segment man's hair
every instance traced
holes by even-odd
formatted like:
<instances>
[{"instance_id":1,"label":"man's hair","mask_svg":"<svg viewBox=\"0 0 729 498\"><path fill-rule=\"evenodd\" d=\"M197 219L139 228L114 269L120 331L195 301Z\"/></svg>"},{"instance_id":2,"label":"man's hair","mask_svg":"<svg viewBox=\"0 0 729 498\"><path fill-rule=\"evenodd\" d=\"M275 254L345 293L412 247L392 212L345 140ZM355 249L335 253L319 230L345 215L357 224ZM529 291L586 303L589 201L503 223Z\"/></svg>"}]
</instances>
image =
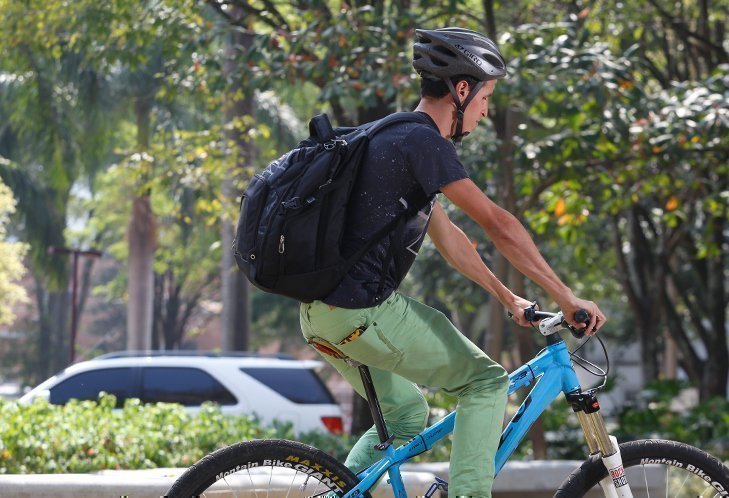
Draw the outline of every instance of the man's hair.
<instances>
[{"instance_id":1,"label":"man's hair","mask_svg":"<svg viewBox=\"0 0 729 498\"><path fill-rule=\"evenodd\" d=\"M420 84L421 92L420 90L421 97L440 98L450 94L450 91L447 84L444 80L432 80L425 78L421 78ZM471 89L479 81L471 76L462 75L460 76L451 77L451 81L455 87L459 81L466 81Z\"/></svg>"}]
</instances>

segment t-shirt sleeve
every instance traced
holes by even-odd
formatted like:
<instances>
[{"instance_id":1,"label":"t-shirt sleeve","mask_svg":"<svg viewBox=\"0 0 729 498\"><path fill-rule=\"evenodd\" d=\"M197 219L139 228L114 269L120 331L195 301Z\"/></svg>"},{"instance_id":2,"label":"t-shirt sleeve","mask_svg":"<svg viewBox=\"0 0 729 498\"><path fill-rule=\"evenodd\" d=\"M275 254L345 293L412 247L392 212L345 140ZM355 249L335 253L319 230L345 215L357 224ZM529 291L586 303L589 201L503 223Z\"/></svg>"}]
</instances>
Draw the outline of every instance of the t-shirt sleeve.
<instances>
[{"instance_id":1,"label":"t-shirt sleeve","mask_svg":"<svg viewBox=\"0 0 729 498\"><path fill-rule=\"evenodd\" d=\"M407 135L404 147L405 158L413 176L423 188L425 194L429 196L439 192L441 188L455 181L469 177L465 168L458 158L453 144L441 136L432 128L425 126L418 126Z\"/></svg>"}]
</instances>

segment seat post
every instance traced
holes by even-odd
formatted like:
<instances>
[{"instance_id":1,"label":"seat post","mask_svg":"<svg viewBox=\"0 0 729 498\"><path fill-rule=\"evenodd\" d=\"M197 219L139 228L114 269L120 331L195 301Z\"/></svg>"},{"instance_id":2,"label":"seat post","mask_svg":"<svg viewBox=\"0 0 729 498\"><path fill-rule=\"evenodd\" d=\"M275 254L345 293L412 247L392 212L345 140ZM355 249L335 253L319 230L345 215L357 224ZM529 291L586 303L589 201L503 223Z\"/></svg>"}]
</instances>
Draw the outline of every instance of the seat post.
<instances>
[{"instance_id":1,"label":"seat post","mask_svg":"<svg viewBox=\"0 0 729 498\"><path fill-rule=\"evenodd\" d=\"M365 391L366 397L377 432L380 440L380 444L375 446L378 450L383 450L390 446L395 436L388 436L386 425L376 393L369 369L366 365L360 364L358 367Z\"/></svg>"}]
</instances>

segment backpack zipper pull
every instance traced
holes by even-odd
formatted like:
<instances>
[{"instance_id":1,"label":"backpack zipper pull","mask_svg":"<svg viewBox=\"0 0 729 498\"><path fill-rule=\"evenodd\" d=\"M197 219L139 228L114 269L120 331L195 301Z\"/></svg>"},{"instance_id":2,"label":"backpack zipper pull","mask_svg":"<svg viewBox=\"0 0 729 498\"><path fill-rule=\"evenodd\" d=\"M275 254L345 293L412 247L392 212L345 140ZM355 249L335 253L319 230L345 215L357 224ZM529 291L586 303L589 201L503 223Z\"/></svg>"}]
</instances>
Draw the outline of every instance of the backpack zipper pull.
<instances>
[{"instance_id":1,"label":"backpack zipper pull","mask_svg":"<svg viewBox=\"0 0 729 498\"><path fill-rule=\"evenodd\" d=\"M284 246L285 236L281 234L280 238L278 250L279 254L283 254L285 250L285 244Z\"/></svg>"}]
</instances>

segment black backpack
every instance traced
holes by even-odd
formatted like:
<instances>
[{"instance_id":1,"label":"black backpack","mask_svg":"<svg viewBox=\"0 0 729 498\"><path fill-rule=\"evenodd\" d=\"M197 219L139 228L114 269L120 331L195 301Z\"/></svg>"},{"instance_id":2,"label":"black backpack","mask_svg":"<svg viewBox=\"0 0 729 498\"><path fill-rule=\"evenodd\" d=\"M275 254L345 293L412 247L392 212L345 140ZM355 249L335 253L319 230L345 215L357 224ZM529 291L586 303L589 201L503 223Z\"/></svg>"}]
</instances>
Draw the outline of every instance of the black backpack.
<instances>
[{"instance_id":1,"label":"black backpack","mask_svg":"<svg viewBox=\"0 0 729 498\"><path fill-rule=\"evenodd\" d=\"M309 123L310 137L275 161L251 180L241 200L240 214L232 249L239 268L254 285L265 291L284 295L305 302L321 299L331 293L353 265L384 236L392 232L403 234L405 222L428 202L423 193L417 198L404 200L403 211L354 254L346 258L342 253L341 246L347 218L347 205L371 136L388 125L405 121L429 122L424 115L412 112L400 112L357 128L333 129L326 114L316 116ZM380 291L394 251L391 250L381 276Z\"/></svg>"}]
</instances>

